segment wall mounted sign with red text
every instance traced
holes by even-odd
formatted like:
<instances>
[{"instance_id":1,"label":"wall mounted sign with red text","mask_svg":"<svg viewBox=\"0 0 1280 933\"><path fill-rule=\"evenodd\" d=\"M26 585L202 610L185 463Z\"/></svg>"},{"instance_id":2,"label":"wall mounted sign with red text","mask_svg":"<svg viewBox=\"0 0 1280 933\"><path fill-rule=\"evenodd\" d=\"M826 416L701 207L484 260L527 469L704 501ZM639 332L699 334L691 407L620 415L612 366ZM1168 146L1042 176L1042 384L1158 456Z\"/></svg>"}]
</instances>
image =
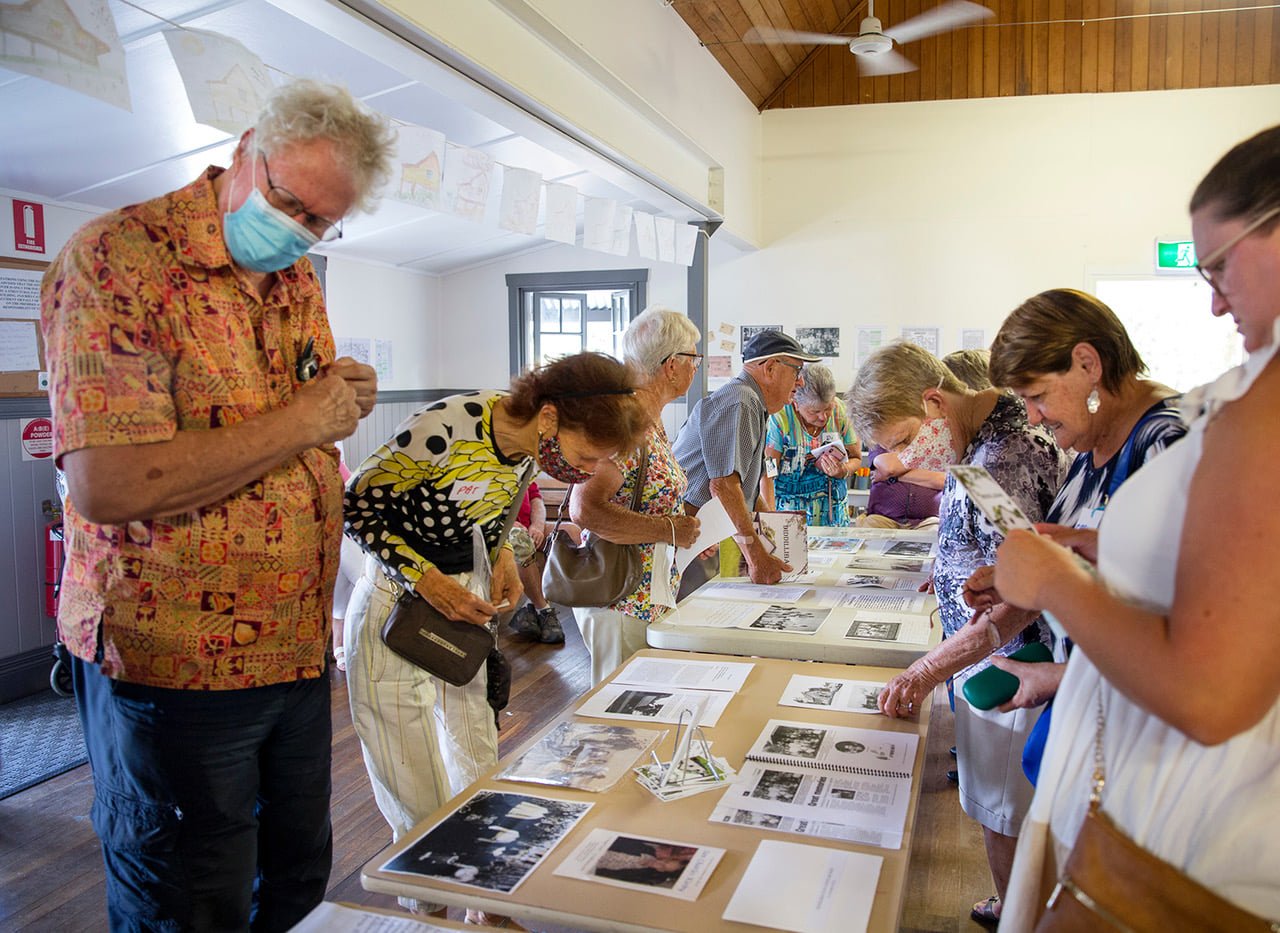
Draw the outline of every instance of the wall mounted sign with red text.
<instances>
[{"instance_id":1,"label":"wall mounted sign with red text","mask_svg":"<svg viewBox=\"0 0 1280 933\"><path fill-rule=\"evenodd\" d=\"M45 233L43 213L43 204L15 199L12 201L15 250L22 252L45 253Z\"/></svg>"},{"instance_id":2,"label":"wall mounted sign with red text","mask_svg":"<svg viewBox=\"0 0 1280 933\"><path fill-rule=\"evenodd\" d=\"M48 459L52 453L53 435L51 419L42 417L21 421L22 460L35 460Z\"/></svg>"}]
</instances>

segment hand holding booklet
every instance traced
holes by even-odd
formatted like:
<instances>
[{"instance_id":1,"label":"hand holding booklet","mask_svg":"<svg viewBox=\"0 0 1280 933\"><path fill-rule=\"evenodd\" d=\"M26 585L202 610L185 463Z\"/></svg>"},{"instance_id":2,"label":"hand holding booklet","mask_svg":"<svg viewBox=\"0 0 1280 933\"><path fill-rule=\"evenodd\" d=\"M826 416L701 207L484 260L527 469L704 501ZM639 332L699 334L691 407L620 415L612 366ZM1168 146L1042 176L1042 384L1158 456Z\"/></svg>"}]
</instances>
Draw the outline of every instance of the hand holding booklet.
<instances>
[{"instance_id":1,"label":"hand holding booklet","mask_svg":"<svg viewBox=\"0 0 1280 933\"><path fill-rule=\"evenodd\" d=\"M970 464L957 464L949 467L948 471L952 474L974 504L1001 534L1007 536L1010 531L1022 529L1034 531L1034 525L1015 501L999 485L984 466Z\"/></svg>"}]
</instances>

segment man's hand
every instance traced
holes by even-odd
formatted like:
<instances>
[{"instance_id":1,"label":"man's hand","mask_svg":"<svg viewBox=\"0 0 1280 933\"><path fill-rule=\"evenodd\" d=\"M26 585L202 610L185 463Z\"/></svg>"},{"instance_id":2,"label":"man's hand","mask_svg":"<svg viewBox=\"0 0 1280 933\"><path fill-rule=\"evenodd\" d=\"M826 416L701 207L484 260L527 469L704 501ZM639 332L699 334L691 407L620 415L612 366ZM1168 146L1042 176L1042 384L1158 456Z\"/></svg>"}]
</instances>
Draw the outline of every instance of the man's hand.
<instances>
[{"instance_id":1,"label":"man's hand","mask_svg":"<svg viewBox=\"0 0 1280 933\"><path fill-rule=\"evenodd\" d=\"M416 591L447 618L483 626L499 612L491 603L482 599L436 568L432 568L422 575L415 586ZM495 583L497 578L497 571L495 567Z\"/></svg>"},{"instance_id":2,"label":"man's hand","mask_svg":"<svg viewBox=\"0 0 1280 933\"><path fill-rule=\"evenodd\" d=\"M749 575L753 583L770 585L778 583L784 573L792 571L792 567L780 558L767 552L759 537L753 534L751 542L740 548L748 563Z\"/></svg>"},{"instance_id":3,"label":"man's hand","mask_svg":"<svg viewBox=\"0 0 1280 933\"><path fill-rule=\"evenodd\" d=\"M324 369L325 374L338 376L350 385L355 393L355 399L360 411L360 418L367 416L372 410L376 402L377 390L377 377L374 368L349 357L341 357Z\"/></svg>"},{"instance_id":4,"label":"man's hand","mask_svg":"<svg viewBox=\"0 0 1280 933\"><path fill-rule=\"evenodd\" d=\"M350 436L356 429L361 415L354 388L344 378L327 371L318 377L304 384L295 392L288 408L311 447L321 446Z\"/></svg>"}]
</instances>

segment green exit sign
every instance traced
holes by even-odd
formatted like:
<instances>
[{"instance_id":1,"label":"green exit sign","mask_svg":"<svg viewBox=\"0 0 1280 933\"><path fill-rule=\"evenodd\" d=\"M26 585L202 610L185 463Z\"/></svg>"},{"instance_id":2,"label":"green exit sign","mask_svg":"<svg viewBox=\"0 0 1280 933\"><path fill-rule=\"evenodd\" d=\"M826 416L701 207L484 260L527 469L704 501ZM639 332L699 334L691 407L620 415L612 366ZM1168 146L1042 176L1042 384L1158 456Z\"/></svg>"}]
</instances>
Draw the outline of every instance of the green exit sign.
<instances>
[{"instance_id":1,"label":"green exit sign","mask_svg":"<svg viewBox=\"0 0 1280 933\"><path fill-rule=\"evenodd\" d=\"M1191 270L1195 268L1197 260L1193 241L1166 241L1156 240L1156 270Z\"/></svg>"}]
</instances>

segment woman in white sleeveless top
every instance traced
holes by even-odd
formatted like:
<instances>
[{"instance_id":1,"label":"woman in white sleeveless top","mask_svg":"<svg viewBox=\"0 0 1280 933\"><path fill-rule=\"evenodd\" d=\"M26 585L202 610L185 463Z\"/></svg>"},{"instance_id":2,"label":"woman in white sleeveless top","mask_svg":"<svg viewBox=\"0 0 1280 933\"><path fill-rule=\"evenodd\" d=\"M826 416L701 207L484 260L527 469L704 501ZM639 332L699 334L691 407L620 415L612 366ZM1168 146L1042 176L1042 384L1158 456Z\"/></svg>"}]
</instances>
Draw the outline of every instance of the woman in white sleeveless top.
<instances>
[{"instance_id":1,"label":"woman in white sleeveless top","mask_svg":"<svg viewBox=\"0 0 1280 933\"><path fill-rule=\"evenodd\" d=\"M1235 146L1201 182L1191 201L1192 227L1202 274L1213 288L1212 314L1232 316L1251 356L1247 363L1185 398L1189 432L1116 492L1103 520L1098 541L1098 577L1092 576L1049 537L1014 531L999 551L995 584L1003 597L1018 606L1049 610L1077 643L1058 696L1036 796L1024 825L1000 929L1031 930L1043 910L1042 869L1055 878L1073 844L1087 810L1099 700L1104 714L1105 811L1135 842L1239 906L1266 919L1280 920L1280 574L1276 559L1280 512L1274 505L1280 445L1280 159L1280 126Z\"/></svg>"}]
</instances>

